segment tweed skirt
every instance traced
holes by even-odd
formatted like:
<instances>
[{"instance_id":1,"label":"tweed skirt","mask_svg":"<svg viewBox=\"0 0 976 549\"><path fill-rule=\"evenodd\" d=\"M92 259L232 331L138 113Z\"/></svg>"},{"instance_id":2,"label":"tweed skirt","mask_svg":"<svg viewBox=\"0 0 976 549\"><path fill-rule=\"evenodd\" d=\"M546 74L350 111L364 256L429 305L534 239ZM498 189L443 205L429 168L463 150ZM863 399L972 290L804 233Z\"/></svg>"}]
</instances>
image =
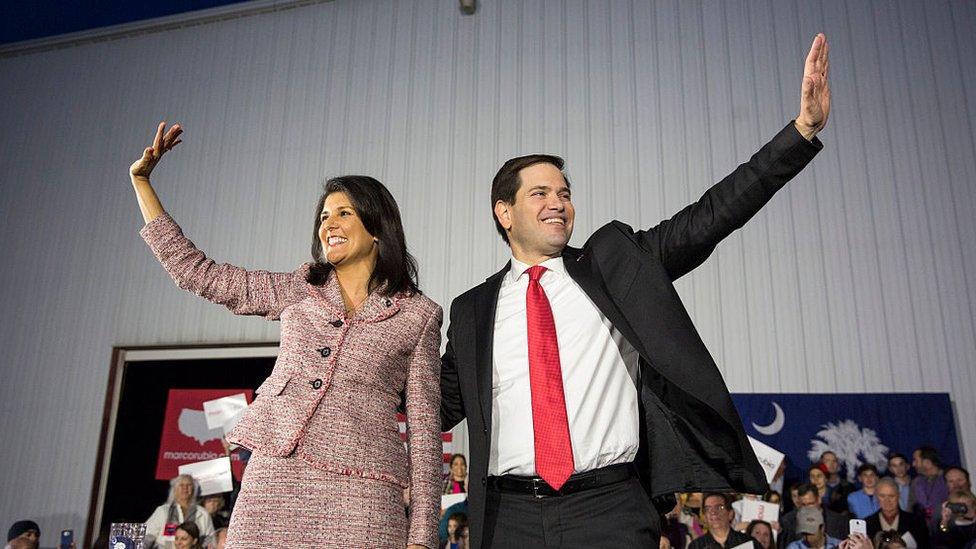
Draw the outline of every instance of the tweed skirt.
<instances>
[{"instance_id":1,"label":"tweed skirt","mask_svg":"<svg viewBox=\"0 0 976 549\"><path fill-rule=\"evenodd\" d=\"M242 486L231 517L226 547L239 549L308 547L325 548L402 548L406 546L408 525L403 503L403 488L395 484L378 480L328 472L314 467L294 455L282 458L266 456L254 453L248 463L242 481Z\"/></svg>"}]
</instances>

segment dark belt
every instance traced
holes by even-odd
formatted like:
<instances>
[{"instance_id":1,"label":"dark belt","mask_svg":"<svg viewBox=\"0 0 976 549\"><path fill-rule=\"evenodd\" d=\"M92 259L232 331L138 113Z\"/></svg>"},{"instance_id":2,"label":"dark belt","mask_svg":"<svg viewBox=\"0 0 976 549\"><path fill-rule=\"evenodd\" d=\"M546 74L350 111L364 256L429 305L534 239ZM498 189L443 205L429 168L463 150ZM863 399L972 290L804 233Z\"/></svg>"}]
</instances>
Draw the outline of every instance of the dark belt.
<instances>
[{"instance_id":1,"label":"dark belt","mask_svg":"<svg viewBox=\"0 0 976 549\"><path fill-rule=\"evenodd\" d=\"M489 476L487 480L487 488L502 492L529 494L539 498L561 496L604 486L624 481L636 475L633 463L625 463L612 465L598 469L572 475L558 491L553 488L542 478L509 475L497 476Z\"/></svg>"}]
</instances>

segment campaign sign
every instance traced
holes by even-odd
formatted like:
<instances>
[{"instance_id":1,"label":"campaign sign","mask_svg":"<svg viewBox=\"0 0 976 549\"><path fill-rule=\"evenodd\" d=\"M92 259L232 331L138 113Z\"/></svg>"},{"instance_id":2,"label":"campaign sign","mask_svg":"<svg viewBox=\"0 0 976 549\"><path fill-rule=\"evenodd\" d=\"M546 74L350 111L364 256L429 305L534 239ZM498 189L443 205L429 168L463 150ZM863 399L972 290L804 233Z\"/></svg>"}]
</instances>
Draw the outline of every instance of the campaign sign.
<instances>
[{"instance_id":1,"label":"campaign sign","mask_svg":"<svg viewBox=\"0 0 976 549\"><path fill-rule=\"evenodd\" d=\"M913 450L923 445L933 446L938 452L943 464L959 464L959 446L951 404L947 393L898 393L894 394L734 394L732 398L748 435L786 454L790 468L787 473L790 478L805 478L807 466L817 461L822 453L829 450L836 454L849 480L854 481L857 467L865 463L873 463L884 476L887 469L887 455L897 452L906 455L910 463Z\"/></svg>"},{"instance_id":2,"label":"campaign sign","mask_svg":"<svg viewBox=\"0 0 976 549\"><path fill-rule=\"evenodd\" d=\"M220 458L226 455L222 444L223 430L220 426L212 429L208 426L206 415L204 411L204 402L242 393L249 404L253 398L253 391L249 389L169 389L155 476L157 480L168 480L176 476L181 465ZM237 453L233 453L231 457L234 476L239 479L243 469Z\"/></svg>"}]
</instances>

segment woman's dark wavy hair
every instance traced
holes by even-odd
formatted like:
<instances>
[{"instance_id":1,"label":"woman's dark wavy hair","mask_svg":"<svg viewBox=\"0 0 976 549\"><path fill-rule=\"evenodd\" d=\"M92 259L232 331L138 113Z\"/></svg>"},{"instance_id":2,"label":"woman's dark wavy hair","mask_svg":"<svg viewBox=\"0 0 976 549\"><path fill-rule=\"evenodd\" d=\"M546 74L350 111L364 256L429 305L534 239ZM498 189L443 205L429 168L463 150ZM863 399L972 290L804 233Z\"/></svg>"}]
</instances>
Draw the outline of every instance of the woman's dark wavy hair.
<instances>
[{"instance_id":1,"label":"woman's dark wavy hair","mask_svg":"<svg viewBox=\"0 0 976 549\"><path fill-rule=\"evenodd\" d=\"M308 282L314 285L324 284L333 268L326 260L318 233L322 222L320 214L327 196L335 192L343 192L348 196L366 230L377 239L378 255L376 264L368 284L369 292L383 286L382 294L389 297L402 292L410 295L420 293L416 262L407 249L399 210L394 198L384 185L372 177L359 175L347 175L330 179L325 183L324 190L316 205L311 250L314 263L308 275Z\"/></svg>"}]
</instances>

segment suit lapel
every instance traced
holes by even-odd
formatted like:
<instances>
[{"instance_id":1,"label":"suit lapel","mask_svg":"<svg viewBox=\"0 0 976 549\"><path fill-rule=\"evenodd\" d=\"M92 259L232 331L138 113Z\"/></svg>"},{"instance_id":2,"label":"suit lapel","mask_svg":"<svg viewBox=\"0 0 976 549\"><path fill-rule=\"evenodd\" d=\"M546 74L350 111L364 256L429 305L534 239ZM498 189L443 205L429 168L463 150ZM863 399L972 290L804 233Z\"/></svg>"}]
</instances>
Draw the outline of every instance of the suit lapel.
<instances>
[{"instance_id":1,"label":"suit lapel","mask_svg":"<svg viewBox=\"0 0 976 549\"><path fill-rule=\"evenodd\" d=\"M610 320L613 325L642 356L647 356L640 339L620 311L612 301L605 288L602 273L600 273L598 263L593 261L592 256L588 251L575 248L568 247L563 251L564 264L567 272L602 313Z\"/></svg>"},{"instance_id":2,"label":"suit lapel","mask_svg":"<svg viewBox=\"0 0 976 549\"><path fill-rule=\"evenodd\" d=\"M493 344L495 314L501 283L503 278L510 268L511 264L509 261L501 270L487 279L475 302L476 365L479 405L486 432L490 432L492 385Z\"/></svg>"}]
</instances>

